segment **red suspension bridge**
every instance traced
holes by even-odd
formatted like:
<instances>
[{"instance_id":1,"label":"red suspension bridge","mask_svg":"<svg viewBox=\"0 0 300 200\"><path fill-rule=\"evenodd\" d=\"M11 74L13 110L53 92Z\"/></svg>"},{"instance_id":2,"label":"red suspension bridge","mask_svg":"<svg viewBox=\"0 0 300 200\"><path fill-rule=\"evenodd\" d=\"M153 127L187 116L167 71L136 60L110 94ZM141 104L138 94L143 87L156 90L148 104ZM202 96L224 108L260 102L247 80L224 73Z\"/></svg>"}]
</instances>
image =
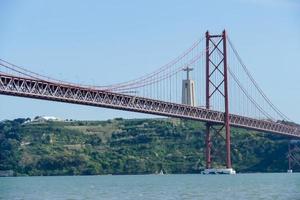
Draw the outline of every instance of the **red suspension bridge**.
<instances>
[{"instance_id":1,"label":"red suspension bridge","mask_svg":"<svg viewBox=\"0 0 300 200\"><path fill-rule=\"evenodd\" d=\"M178 118L182 118L206 122L206 169L211 168L212 135L222 136L225 140L226 152L226 167L231 169L231 158L230 127L237 127L264 132L283 135L300 139L300 127L289 125L286 121L291 121L274 105L259 86L242 60L227 34L224 30L221 35L211 35L208 31L205 37L197 41L188 49L175 59L151 73L130 81L105 86L85 85L67 82L36 73L21 67L0 59L0 94L46 100L85 105L137 112Z\"/></svg>"}]
</instances>

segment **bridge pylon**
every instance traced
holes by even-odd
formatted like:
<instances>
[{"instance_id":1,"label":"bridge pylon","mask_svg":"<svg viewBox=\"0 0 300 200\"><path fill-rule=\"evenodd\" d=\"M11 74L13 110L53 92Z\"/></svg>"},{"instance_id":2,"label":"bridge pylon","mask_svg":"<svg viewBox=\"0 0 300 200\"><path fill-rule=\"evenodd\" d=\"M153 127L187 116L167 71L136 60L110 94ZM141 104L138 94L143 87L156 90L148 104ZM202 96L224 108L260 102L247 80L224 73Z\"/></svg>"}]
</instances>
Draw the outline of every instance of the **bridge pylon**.
<instances>
[{"instance_id":1,"label":"bridge pylon","mask_svg":"<svg viewBox=\"0 0 300 200\"><path fill-rule=\"evenodd\" d=\"M223 124L215 124L210 122L206 124L206 150L205 154L206 160L206 173L216 173L216 171L221 173L236 173L232 170L231 159L230 124L229 105L228 82L227 57L226 31L224 30L221 35L211 35L207 30L206 35L206 109L212 109L213 98L222 98L221 108L224 113ZM222 170L212 170L212 158L211 154L212 150L212 141L213 135L224 136L220 135L225 131L226 155L226 169Z\"/></svg>"}]
</instances>

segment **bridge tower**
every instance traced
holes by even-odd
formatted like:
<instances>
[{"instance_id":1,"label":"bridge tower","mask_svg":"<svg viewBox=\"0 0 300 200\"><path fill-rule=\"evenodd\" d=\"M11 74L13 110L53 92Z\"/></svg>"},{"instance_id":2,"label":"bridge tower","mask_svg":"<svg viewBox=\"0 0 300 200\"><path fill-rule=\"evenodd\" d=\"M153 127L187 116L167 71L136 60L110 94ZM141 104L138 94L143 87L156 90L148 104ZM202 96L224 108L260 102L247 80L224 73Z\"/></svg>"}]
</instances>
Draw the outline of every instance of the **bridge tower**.
<instances>
[{"instance_id":1,"label":"bridge tower","mask_svg":"<svg viewBox=\"0 0 300 200\"><path fill-rule=\"evenodd\" d=\"M221 97L222 101L222 105L224 113L224 123L220 125L208 122L206 125L206 150L205 154L206 160L206 168L204 173L226 173L233 174L236 172L232 169L231 160L231 151L230 132L229 109L228 79L227 60L227 50L226 35L226 31L224 30L221 35L211 35L207 30L206 35L206 109L211 109L212 105L211 106L212 101L216 96ZM226 169L212 169L212 158L211 154L212 146L212 136L218 136L218 135L225 139L226 149ZM225 130L225 138L221 135Z\"/></svg>"}]
</instances>

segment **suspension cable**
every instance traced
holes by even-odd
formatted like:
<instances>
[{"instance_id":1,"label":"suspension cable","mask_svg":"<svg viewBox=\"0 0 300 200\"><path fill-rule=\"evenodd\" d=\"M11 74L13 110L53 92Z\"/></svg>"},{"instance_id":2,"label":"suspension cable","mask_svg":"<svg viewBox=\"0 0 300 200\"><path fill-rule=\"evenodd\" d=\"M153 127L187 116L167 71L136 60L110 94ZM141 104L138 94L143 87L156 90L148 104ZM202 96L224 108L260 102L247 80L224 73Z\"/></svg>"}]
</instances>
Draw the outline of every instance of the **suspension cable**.
<instances>
[{"instance_id":1,"label":"suspension cable","mask_svg":"<svg viewBox=\"0 0 300 200\"><path fill-rule=\"evenodd\" d=\"M291 121L288 117L277 108L271 101L259 86L257 82L255 80L246 66L235 48L229 37L227 35L227 39L230 45L239 62L242 66L247 75L256 88L265 100L277 114L281 117L286 120Z\"/></svg>"}]
</instances>

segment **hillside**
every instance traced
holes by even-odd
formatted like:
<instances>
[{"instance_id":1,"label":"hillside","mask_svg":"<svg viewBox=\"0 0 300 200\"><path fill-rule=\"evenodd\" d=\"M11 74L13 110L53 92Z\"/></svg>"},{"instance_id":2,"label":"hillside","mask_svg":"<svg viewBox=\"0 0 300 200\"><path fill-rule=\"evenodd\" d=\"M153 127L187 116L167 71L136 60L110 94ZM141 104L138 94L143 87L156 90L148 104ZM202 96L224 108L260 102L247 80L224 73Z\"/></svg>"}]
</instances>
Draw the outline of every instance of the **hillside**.
<instances>
[{"instance_id":1,"label":"hillside","mask_svg":"<svg viewBox=\"0 0 300 200\"><path fill-rule=\"evenodd\" d=\"M205 167L204 156L205 127L203 123L192 121L173 119L134 119L128 120L118 119L103 121L80 121L58 122L53 121L24 123L26 119L17 119L12 121L4 121L0 123L0 170L13 170L16 175L77 175L86 174L149 174L158 172L162 169L168 173L198 173ZM232 129L232 154L233 166L237 172L285 172L287 168L287 139L279 136L248 131L241 129ZM224 141L217 136L214 140L213 146L220 147L224 145ZM220 166L224 163L219 157L214 157L215 165ZM218 153L224 154L224 150Z\"/></svg>"}]
</instances>

